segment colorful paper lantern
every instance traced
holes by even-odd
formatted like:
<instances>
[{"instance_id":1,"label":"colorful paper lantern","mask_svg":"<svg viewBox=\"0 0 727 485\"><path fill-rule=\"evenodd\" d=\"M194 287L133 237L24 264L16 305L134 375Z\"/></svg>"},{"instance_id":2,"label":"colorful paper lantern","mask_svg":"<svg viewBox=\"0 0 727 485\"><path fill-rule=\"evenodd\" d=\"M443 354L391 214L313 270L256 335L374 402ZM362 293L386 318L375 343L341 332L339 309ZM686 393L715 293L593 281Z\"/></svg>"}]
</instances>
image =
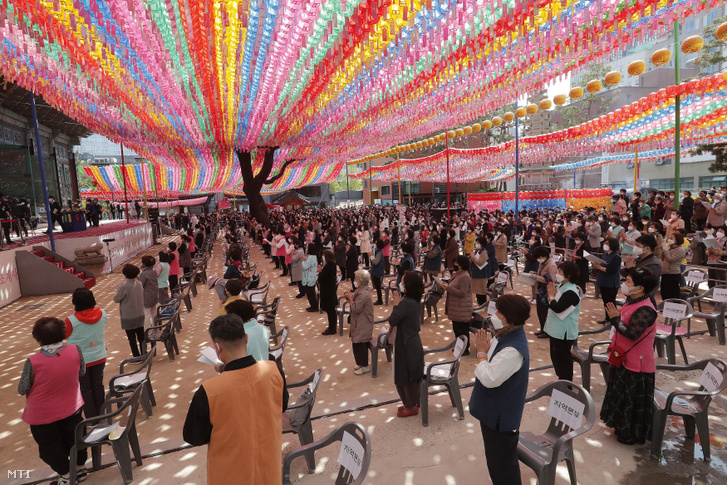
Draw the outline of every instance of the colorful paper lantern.
<instances>
[{"instance_id":1,"label":"colorful paper lantern","mask_svg":"<svg viewBox=\"0 0 727 485\"><path fill-rule=\"evenodd\" d=\"M492 128L494 124L494 117L492 121L488 120L484 120L482 123L482 126L484 130L488 130ZM501 124L501 119L499 124L497 125L494 126L499 126L500 122Z\"/></svg>"},{"instance_id":2,"label":"colorful paper lantern","mask_svg":"<svg viewBox=\"0 0 727 485\"><path fill-rule=\"evenodd\" d=\"M618 84L621 80L621 73L617 71L612 71L605 75L604 81L607 86L614 86Z\"/></svg>"},{"instance_id":3,"label":"colorful paper lantern","mask_svg":"<svg viewBox=\"0 0 727 485\"><path fill-rule=\"evenodd\" d=\"M589 93L594 94L598 92L602 89L602 85L601 81L596 79L591 81L587 83L586 88L586 89Z\"/></svg>"},{"instance_id":4,"label":"colorful paper lantern","mask_svg":"<svg viewBox=\"0 0 727 485\"><path fill-rule=\"evenodd\" d=\"M518 108L517 110L516 108L515 114L518 118L522 118L526 116L527 114L527 110L524 108Z\"/></svg>"},{"instance_id":5,"label":"colorful paper lantern","mask_svg":"<svg viewBox=\"0 0 727 485\"><path fill-rule=\"evenodd\" d=\"M503 118L498 116L494 116L492 120L492 125L495 127L499 127L503 122Z\"/></svg>"},{"instance_id":6,"label":"colorful paper lantern","mask_svg":"<svg viewBox=\"0 0 727 485\"><path fill-rule=\"evenodd\" d=\"M663 48L665 49L660 49L654 52L651 57L651 62L656 66L661 66L669 62L671 58L672 54L669 49Z\"/></svg>"},{"instance_id":7,"label":"colorful paper lantern","mask_svg":"<svg viewBox=\"0 0 727 485\"><path fill-rule=\"evenodd\" d=\"M584 91L582 87L573 87L569 92L569 97L574 100L576 100L582 98Z\"/></svg>"},{"instance_id":8,"label":"colorful paper lantern","mask_svg":"<svg viewBox=\"0 0 727 485\"><path fill-rule=\"evenodd\" d=\"M541 110L547 110L551 109L552 105L552 101L549 100L549 99L545 99L541 101L540 100L539 106Z\"/></svg>"},{"instance_id":9,"label":"colorful paper lantern","mask_svg":"<svg viewBox=\"0 0 727 485\"><path fill-rule=\"evenodd\" d=\"M468 135L472 134L473 130L473 127L471 126L467 126L463 128L464 135L468 136Z\"/></svg>"},{"instance_id":10,"label":"colorful paper lantern","mask_svg":"<svg viewBox=\"0 0 727 485\"><path fill-rule=\"evenodd\" d=\"M475 133L477 133L481 131L482 129L482 125L479 123L474 123L472 126L472 131Z\"/></svg>"},{"instance_id":11,"label":"colorful paper lantern","mask_svg":"<svg viewBox=\"0 0 727 485\"><path fill-rule=\"evenodd\" d=\"M446 135L449 139L453 139L456 135L456 133L453 129L452 131L448 131Z\"/></svg>"},{"instance_id":12,"label":"colorful paper lantern","mask_svg":"<svg viewBox=\"0 0 727 485\"><path fill-rule=\"evenodd\" d=\"M689 37L682 42L681 47L681 51L685 54L690 54L698 52L702 49L704 45L704 41L702 37L698 35L694 35Z\"/></svg>"},{"instance_id":13,"label":"colorful paper lantern","mask_svg":"<svg viewBox=\"0 0 727 485\"><path fill-rule=\"evenodd\" d=\"M717 39L724 42L727 38L727 22L725 22L720 25L716 30L715 35Z\"/></svg>"},{"instance_id":14,"label":"colorful paper lantern","mask_svg":"<svg viewBox=\"0 0 727 485\"><path fill-rule=\"evenodd\" d=\"M561 94L554 96L553 101L554 104L559 106L565 104L567 99L566 100L566 96L562 94Z\"/></svg>"},{"instance_id":15,"label":"colorful paper lantern","mask_svg":"<svg viewBox=\"0 0 727 485\"><path fill-rule=\"evenodd\" d=\"M510 112L505 112L502 118L505 122L509 122L508 123L513 121L515 117L514 113Z\"/></svg>"},{"instance_id":16,"label":"colorful paper lantern","mask_svg":"<svg viewBox=\"0 0 727 485\"><path fill-rule=\"evenodd\" d=\"M646 65L643 60L637 60L630 63L626 71L632 76L636 76L640 75L645 71Z\"/></svg>"},{"instance_id":17,"label":"colorful paper lantern","mask_svg":"<svg viewBox=\"0 0 727 485\"><path fill-rule=\"evenodd\" d=\"M538 111L539 110L538 105L534 104L529 104L526 108L527 114L532 115L536 114Z\"/></svg>"}]
</instances>

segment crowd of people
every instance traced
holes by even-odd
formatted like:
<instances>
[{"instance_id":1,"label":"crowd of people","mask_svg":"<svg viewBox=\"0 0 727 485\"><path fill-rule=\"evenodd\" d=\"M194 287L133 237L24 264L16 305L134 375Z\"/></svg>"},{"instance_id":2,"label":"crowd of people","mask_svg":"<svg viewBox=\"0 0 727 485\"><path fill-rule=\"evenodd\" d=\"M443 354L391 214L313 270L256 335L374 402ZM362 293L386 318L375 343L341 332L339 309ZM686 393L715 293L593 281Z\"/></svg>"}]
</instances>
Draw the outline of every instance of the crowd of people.
<instances>
[{"instance_id":1,"label":"crowd of people","mask_svg":"<svg viewBox=\"0 0 727 485\"><path fill-rule=\"evenodd\" d=\"M470 355L470 333L478 361L469 412L480 422L490 476L495 484L521 483L517 453L518 433L528 386L529 352L524 326L534 306L538 321L535 337L549 339L550 358L558 379L573 380L571 349L581 329L595 324L613 327L609 361L611 368L600 416L622 444L642 443L650 437L655 370L654 344L657 301L677 297L686 264L712 264L709 285L726 278L714 263L726 259L727 187L694 197L686 190L684 201L675 209L673 193L616 194L609 208L527 210L518 214L500 211L473 211L454 205L451 218L435 216L428 206L285 210L273 211L266 226L245 213L169 216L185 235L155 256L143 256L140 267L127 263L114 301L120 305L120 317L134 357L145 353L144 330L153 324L156 306L172 296L196 251L220 232L224 277L210 276L208 286L220 296L219 316L210 323L209 335L221 363L220 375L203 384L193 398L184 428L184 438L193 445L209 444L208 477L222 483L242 457L250 454L248 435L260 440L266 458L249 476L252 484L280 472L280 413L288 406L284 372L267 352L270 332L255 319L255 307L246 297L254 278L249 269L250 250L257 245L291 288L291 297L307 299L307 312L325 312L322 335L336 335L338 297L347 301L354 375L371 373L368 346L374 337L374 307L383 304L382 291L390 291L395 302L388 319L388 338L394 349L394 384L402 402L396 416L404 418L418 414L424 359L420 325L423 299L433 303L445 297L444 311L452 325L452 336L466 341L463 356ZM108 320L88 289L73 294L74 314L65 321L52 318L39 319L32 333L42 350L27 360L17 392L27 396L25 416L44 459L63 478L68 472L66 440L49 444L42 435L65 433L85 415L97 413L103 394L103 330ZM517 263L533 282L526 295L492 293L498 275L511 272ZM604 317L596 322L584 321L580 310L590 283L599 291ZM77 375L76 393L63 388L65 404L52 414L37 395L56 391ZM250 415L236 417L225 431L212 425L218 416L237 416L228 399L252 408ZM478 331L473 316L492 300L496 309ZM47 366L50 356L62 356L63 366ZM619 291L623 297L621 309L616 307ZM588 253L600 259L589 262Z\"/></svg>"}]
</instances>

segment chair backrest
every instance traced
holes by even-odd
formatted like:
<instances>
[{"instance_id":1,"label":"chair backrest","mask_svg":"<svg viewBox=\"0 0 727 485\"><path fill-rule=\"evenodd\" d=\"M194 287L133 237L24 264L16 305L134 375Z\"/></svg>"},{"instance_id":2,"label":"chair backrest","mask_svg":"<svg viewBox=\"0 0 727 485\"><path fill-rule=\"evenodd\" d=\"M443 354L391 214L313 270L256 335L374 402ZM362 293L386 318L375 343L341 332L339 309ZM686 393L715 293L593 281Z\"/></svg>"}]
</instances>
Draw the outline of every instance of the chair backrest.
<instances>
[{"instance_id":1,"label":"chair backrest","mask_svg":"<svg viewBox=\"0 0 727 485\"><path fill-rule=\"evenodd\" d=\"M335 484L357 485L362 483L366 477L370 466L372 453L371 438L364 426L358 423L349 422L339 427L321 440L297 448L287 453L283 461L283 485L290 485L290 466L294 459L308 452L318 450L337 442L342 442L337 461L341 464Z\"/></svg>"},{"instance_id":2,"label":"chair backrest","mask_svg":"<svg viewBox=\"0 0 727 485\"><path fill-rule=\"evenodd\" d=\"M155 352L148 352L140 356L123 360L120 365L119 375L113 376L109 381L109 391L113 394L121 394L127 392L137 386L144 380L150 379L153 360ZM137 366L132 370L127 369L128 366Z\"/></svg>"},{"instance_id":3,"label":"chair backrest","mask_svg":"<svg viewBox=\"0 0 727 485\"><path fill-rule=\"evenodd\" d=\"M682 273L682 275L685 279L686 287L690 289L692 294L696 293L699 286L702 282L708 281L708 275L705 271L698 269L691 268Z\"/></svg>"},{"instance_id":4,"label":"chair backrest","mask_svg":"<svg viewBox=\"0 0 727 485\"><path fill-rule=\"evenodd\" d=\"M668 299L659 303L657 310L661 311L665 321L665 325L672 326L674 329L681 324L681 322L692 318L693 314L693 307L688 301L680 299Z\"/></svg>"},{"instance_id":5,"label":"chair backrest","mask_svg":"<svg viewBox=\"0 0 727 485\"><path fill-rule=\"evenodd\" d=\"M284 352L290 330L290 326L284 326L279 332L274 335L269 336L272 342L276 338L280 338L279 344L275 346L270 348L269 352L274 355L277 362L280 363L282 356Z\"/></svg>"},{"instance_id":6,"label":"chair backrest","mask_svg":"<svg viewBox=\"0 0 727 485\"><path fill-rule=\"evenodd\" d=\"M179 312L181 305L181 300L178 295L167 302L158 306L157 309L157 321L162 320L170 319L176 316Z\"/></svg>"},{"instance_id":7,"label":"chair backrest","mask_svg":"<svg viewBox=\"0 0 727 485\"><path fill-rule=\"evenodd\" d=\"M595 422L596 413L592 396L581 386L570 381L558 380L544 385L539 388L530 396L525 399L527 403L543 397L549 397L550 401L547 411L551 419L545 435L554 440L566 435L568 441L590 430ZM554 450L556 456L559 450Z\"/></svg>"},{"instance_id":8,"label":"chair backrest","mask_svg":"<svg viewBox=\"0 0 727 485\"><path fill-rule=\"evenodd\" d=\"M693 404L697 411L701 411L707 408L710 404L714 396L722 393L727 387L727 361L720 359L712 358L707 359L684 366L675 370L702 370L702 374L698 379L700 386L696 391L687 391L681 396L687 398ZM657 369L661 367L668 368L672 366L657 366Z\"/></svg>"},{"instance_id":9,"label":"chair backrest","mask_svg":"<svg viewBox=\"0 0 727 485\"><path fill-rule=\"evenodd\" d=\"M289 384L287 389L303 386L307 384L302 390L298 397L289 414L291 426L295 428L301 426L306 422L310 420L318 391L322 377L322 369L317 369L313 374L303 381L297 383Z\"/></svg>"},{"instance_id":10,"label":"chair backrest","mask_svg":"<svg viewBox=\"0 0 727 485\"><path fill-rule=\"evenodd\" d=\"M453 351L453 357L455 360L451 367L450 373L450 377L454 377L458 375L458 371L460 366L462 357L467 345L467 336L461 335L457 337Z\"/></svg>"},{"instance_id":11,"label":"chair backrest","mask_svg":"<svg viewBox=\"0 0 727 485\"><path fill-rule=\"evenodd\" d=\"M101 411L103 415L107 415L106 422L109 424L116 422L124 428L122 434L127 434L135 421L136 414L139 406L143 386L138 386L128 398L124 399L119 408L112 411L110 402L105 402L102 406Z\"/></svg>"}]
</instances>

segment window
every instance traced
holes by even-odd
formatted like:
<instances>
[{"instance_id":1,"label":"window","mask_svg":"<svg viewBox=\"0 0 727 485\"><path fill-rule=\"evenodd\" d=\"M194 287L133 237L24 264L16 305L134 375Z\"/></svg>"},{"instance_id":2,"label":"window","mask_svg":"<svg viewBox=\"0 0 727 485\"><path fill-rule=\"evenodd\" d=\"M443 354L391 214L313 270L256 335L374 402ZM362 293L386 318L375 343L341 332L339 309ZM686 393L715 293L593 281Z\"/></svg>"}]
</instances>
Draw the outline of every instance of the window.
<instances>
[{"instance_id":1,"label":"window","mask_svg":"<svg viewBox=\"0 0 727 485\"><path fill-rule=\"evenodd\" d=\"M649 185L649 189L662 190L666 191L675 189L675 178L666 178L664 179L651 179ZM694 177L681 177L680 180L680 190L690 190L694 189Z\"/></svg>"},{"instance_id":2,"label":"window","mask_svg":"<svg viewBox=\"0 0 727 485\"><path fill-rule=\"evenodd\" d=\"M655 163L656 166L666 165L670 165L672 163L672 159L668 157L664 157Z\"/></svg>"},{"instance_id":3,"label":"window","mask_svg":"<svg viewBox=\"0 0 727 485\"><path fill-rule=\"evenodd\" d=\"M727 186L727 175L720 175L716 176L707 176L699 177L699 189L709 189L713 185L717 187L723 186Z\"/></svg>"},{"instance_id":4,"label":"window","mask_svg":"<svg viewBox=\"0 0 727 485\"><path fill-rule=\"evenodd\" d=\"M391 187L387 185L380 187L381 194L382 196L386 196L390 195L391 189Z\"/></svg>"}]
</instances>

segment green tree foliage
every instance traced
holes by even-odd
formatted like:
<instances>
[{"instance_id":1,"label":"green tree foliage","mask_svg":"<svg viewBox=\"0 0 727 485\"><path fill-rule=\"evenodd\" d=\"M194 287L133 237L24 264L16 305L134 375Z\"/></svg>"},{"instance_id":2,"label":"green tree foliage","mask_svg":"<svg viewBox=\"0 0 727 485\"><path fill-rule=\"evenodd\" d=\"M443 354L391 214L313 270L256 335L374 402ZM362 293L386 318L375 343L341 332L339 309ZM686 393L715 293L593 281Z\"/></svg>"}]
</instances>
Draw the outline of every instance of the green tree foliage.
<instances>
[{"instance_id":1,"label":"green tree foliage","mask_svg":"<svg viewBox=\"0 0 727 485\"><path fill-rule=\"evenodd\" d=\"M700 78L711 74L707 68L715 65L719 67L725 62L727 62L727 58L724 54L725 43L716 38L715 34L718 27L723 23L727 22L727 16L723 16L716 19L709 25L704 28L701 35L706 42L698 57L694 62L695 65L701 68L700 73L696 76Z\"/></svg>"},{"instance_id":2,"label":"green tree foliage","mask_svg":"<svg viewBox=\"0 0 727 485\"><path fill-rule=\"evenodd\" d=\"M605 66L602 64L594 64L589 67L580 77L575 85L583 87L584 91L584 95L581 99L564 106L557 107L556 112L560 114L561 119L557 124L558 129L563 129L578 125L591 119L591 116L596 117L606 113L614 102L614 97L608 94L609 90L603 90L595 94L588 93L585 88L588 82L597 79L603 81L607 73L611 71L611 66Z\"/></svg>"},{"instance_id":3,"label":"green tree foliage","mask_svg":"<svg viewBox=\"0 0 727 485\"><path fill-rule=\"evenodd\" d=\"M329 184L329 189L330 193L333 193L347 190L346 179L346 171L344 167L338 177L334 181ZM362 190L363 186L362 180L349 177L348 184L348 189L352 191ZM349 175L360 172L363 165L355 165L353 166L349 166Z\"/></svg>"},{"instance_id":4,"label":"green tree foliage","mask_svg":"<svg viewBox=\"0 0 727 485\"><path fill-rule=\"evenodd\" d=\"M694 149L694 153L697 155L708 153L715 155L715 159L708 168L711 173L722 173L727 172L727 144L703 144Z\"/></svg>"}]
</instances>

